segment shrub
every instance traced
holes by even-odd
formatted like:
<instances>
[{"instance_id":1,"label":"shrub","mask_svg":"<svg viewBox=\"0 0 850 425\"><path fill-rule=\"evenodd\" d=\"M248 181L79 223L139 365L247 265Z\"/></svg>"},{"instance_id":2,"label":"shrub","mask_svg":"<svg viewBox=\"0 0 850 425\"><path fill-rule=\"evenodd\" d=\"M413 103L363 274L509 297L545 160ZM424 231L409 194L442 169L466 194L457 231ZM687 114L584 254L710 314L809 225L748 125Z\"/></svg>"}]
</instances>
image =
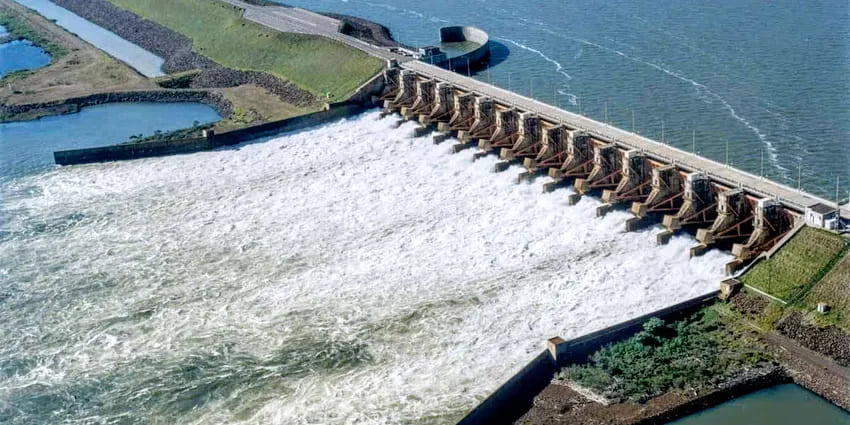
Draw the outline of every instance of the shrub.
<instances>
[{"instance_id":1,"label":"shrub","mask_svg":"<svg viewBox=\"0 0 850 425\"><path fill-rule=\"evenodd\" d=\"M673 389L698 388L724 380L746 366L753 366L767 359L765 355L744 345L718 320L717 313L709 307L685 320L668 324L656 318L647 321L640 332L628 339L605 347L593 353L585 364L573 365L560 371L558 377L592 389L613 400L628 400L641 402Z\"/></svg>"}]
</instances>

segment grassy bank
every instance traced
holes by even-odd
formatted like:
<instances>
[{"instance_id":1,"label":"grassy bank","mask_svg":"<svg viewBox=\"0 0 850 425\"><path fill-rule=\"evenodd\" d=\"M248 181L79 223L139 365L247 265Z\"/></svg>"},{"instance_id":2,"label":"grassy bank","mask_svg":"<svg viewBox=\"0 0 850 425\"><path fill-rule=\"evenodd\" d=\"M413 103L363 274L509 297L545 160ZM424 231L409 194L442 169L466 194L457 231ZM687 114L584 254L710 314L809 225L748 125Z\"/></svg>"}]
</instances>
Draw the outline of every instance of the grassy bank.
<instances>
[{"instance_id":1,"label":"grassy bank","mask_svg":"<svg viewBox=\"0 0 850 425\"><path fill-rule=\"evenodd\" d=\"M277 32L248 21L242 18L241 11L227 4L209 0L108 0L114 4L182 34L193 40L195 50L223 65L235 69L267 72L292 82L316 95L324 98L329 95L332 101L341 100L352 94L356 88L378 72L383 66L382 62L360 51L321 37Z\"/></svg>"},{"instance_id":2,"label":"grassy bank","mask_svg":"<svg viewBox=\"0 0 850 425\"><path fill-rule=\"evenodd\" d=\"M809 227L804 227L783 247L774 256L759 263L740 278L743 283L747 284L788 302L793 302L805 295L810 288L826 274L845 249L847 241L839 235L826 231Z\"/></svg>"},{"instance_id":3,"label":"grassy bank","mask_svg":"<svg viewBox=\"0 0 850 425\"><path fill-rule=\"evenodd\" d=\"M824 277L821 281L817 283L807 295L802 302L804 309L809 311L814 310L819 302L827 302L831 308L830 312L823 316L819 315L815 316L821 326L835 325L847 332L850 333L850 251L848 251Z\"/></svg>"},{"instance_id":4,"label":"grassy bank","mask_svg":"<svg viewBox=\"0 0 850 425\"><path fill-rule=\"evenodd\" d=\"M0 25L6 28L8 32L16 37L26 39L30 41L35 45L40 47L44 50L51 56L51 60L55 61L66 55L68 51L64 46L49 39L34 29L24 20L9 11L4 10L0 10Z\"/></svg>"}]
</instances>

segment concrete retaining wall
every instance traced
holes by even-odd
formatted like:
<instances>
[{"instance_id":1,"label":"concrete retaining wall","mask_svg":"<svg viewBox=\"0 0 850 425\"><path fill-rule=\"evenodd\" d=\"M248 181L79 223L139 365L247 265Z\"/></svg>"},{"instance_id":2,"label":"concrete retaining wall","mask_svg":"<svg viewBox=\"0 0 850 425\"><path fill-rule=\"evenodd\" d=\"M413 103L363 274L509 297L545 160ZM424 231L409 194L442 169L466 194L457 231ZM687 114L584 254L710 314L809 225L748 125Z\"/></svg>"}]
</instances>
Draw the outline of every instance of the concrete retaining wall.
<instances>
[{"instance_id":1,"label":"concrete retaining wall","mask_svg":"<svg viewBox=\"0 0 850 425\"><path fill-rule=\"evenodd\" d=\"M208 138L190 138L178 140L120 144L101 147L60 151L54 152L54 162L59 165L66 165L123 160L187 153L210 150L223 146L232 145L271 134L301 129L322 124L348 116L360 113L373 106L372 96L380 93L385 84L383 74L379 73L361 86L348 100L328 105L327 109L313 113L238 129L214 135Z\"/></svg>"},{"instance_id":2,"label":"concrete retaining wall","mask_svg":"<svg viewBox=\"0 0 850 425\"><path fill-rule=\"evenodd\" d=\"M194 138L171 141L164 141L121 144L102 147L61 151L54 152L55 163L59 165L68 165L142 158L187 153L210 150L223 146L232 145L266 135L286 131L292 131L325 123L365 111L372 105L367 104L346 102L332 105L326 110L277 121L262 124L215 135L209 138Z\"/></svg>"},{"instance_id":3,"label":"concrete retaining wall","mask_svg":"<svg viewBox=\"0 0 850 425\"><path fill-rule=\"evenodd\" d=\"M641 330L644 322L654 317L667 321L678 320L696 312L701 308L716 301L719 291L709 293L592 333L558 344L556 356L547 349L542 352L464 417L458 425L486 425L511 424L529 410L533 404L534 397L548 385L559 369L565 366L586 361L589 355L606 345L632 336Z\"/></svg>"},{"instance_id":4,"label":"concrete retaining wall","mask_svg":"<svg viewBox=\"0 0 850 425\"><path fill-rule=\"evenodd\" d=\"M467 41L479 44L479 47L471 51L449 59L439 64L441 66L456 70L466 69L468 65L474 68L474 65L485 60L490 56L490 42L488 33L478 28L470 26L452 26L440 28L440 39L442 43L461 42Z\"/></svg>"}]
</instances>

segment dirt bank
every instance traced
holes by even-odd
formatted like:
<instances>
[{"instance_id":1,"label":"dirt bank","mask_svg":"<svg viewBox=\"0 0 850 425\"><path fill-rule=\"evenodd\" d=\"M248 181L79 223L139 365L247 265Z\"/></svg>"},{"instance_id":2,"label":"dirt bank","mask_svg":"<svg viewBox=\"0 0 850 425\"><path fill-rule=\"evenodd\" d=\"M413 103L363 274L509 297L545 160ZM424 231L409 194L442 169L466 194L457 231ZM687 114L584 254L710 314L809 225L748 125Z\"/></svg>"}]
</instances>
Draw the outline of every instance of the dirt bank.
<instances>
[{"instance_id":1,"label":"dirt bank","mask_svg":"<svg viewBox=\"0 0 850 425\"><path fill-rule=\"evenodd\" d=\"M83 2L75 0L55 0L56 3L91 21L148 50L164 59L163 72L174 73L198 69L202 72L192 80L190 88L200 89L209 88L234 87L246 84L253 84L259 86L276 95L283 101L297 106L306 107L318 104L319 100L309 92L277 77L263 72L235 70L220 65L194 51L192 40L170 29L140 17L131 12L117 7L105 0L90 0Z\"/></svg>"}]
</instances>

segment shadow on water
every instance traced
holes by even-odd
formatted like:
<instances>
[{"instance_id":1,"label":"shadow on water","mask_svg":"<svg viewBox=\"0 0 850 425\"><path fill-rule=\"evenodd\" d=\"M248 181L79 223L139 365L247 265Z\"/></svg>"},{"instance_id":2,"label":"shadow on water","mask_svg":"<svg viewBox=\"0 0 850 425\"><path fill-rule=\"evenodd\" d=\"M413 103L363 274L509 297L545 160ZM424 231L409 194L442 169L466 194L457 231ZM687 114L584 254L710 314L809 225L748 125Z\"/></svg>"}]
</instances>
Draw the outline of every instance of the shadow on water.
<instances>
[{"instance_id":1,"label":"shadow on water","mask_svg":"<svg viewBox=\"0 0 850 425\"><path fill-rule=\"evenodd\" d=\"M473 63L470 64L469 72L470 76L486 75L488 70L506 61L510 53L508 46L497 41L491 40L490 43L490 54L487 60ZM456 72L463 75L467 73L466 65L453 70Z\"/></svg>"}]
</instances>

